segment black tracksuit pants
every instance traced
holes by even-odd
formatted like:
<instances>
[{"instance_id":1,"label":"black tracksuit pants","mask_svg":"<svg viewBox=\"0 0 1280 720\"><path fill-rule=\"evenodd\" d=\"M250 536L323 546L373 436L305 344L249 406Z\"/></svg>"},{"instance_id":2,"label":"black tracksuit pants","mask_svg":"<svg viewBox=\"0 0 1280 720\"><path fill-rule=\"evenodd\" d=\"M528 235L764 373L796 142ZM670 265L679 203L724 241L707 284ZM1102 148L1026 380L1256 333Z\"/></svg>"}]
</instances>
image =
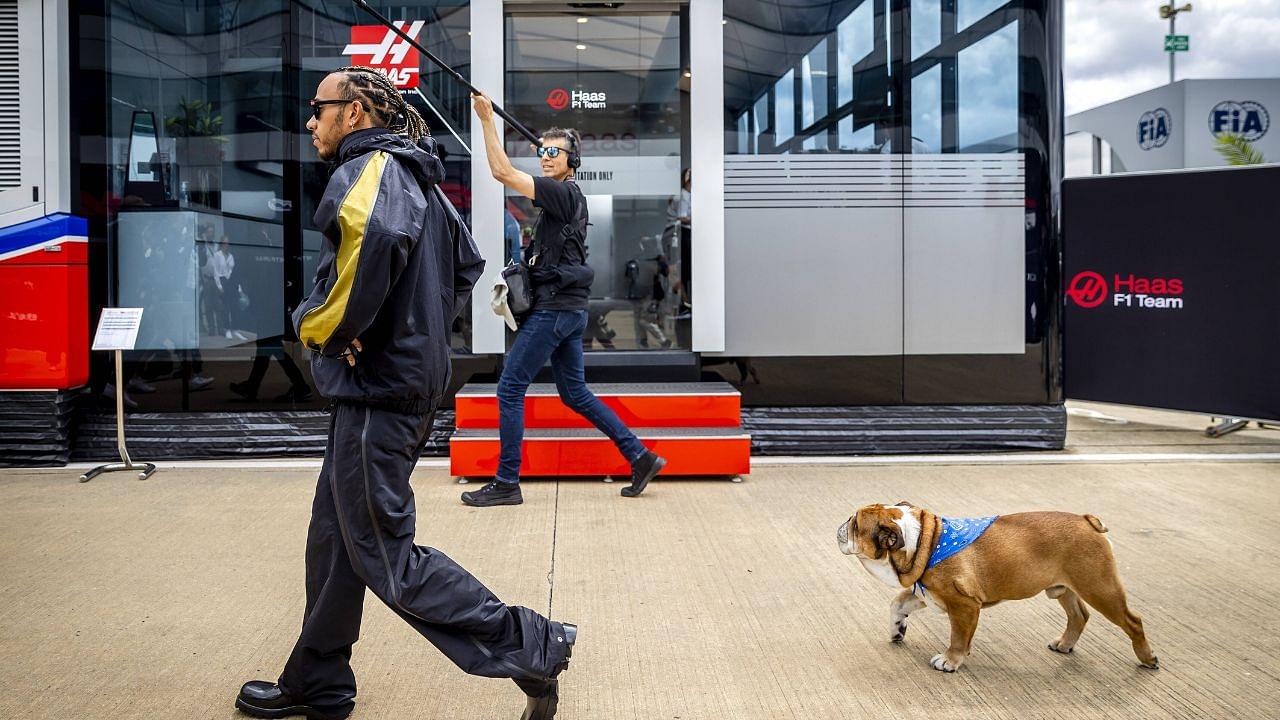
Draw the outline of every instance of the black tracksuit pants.
<instances>
[{"instance_id":1,"label":"black tracksuit pants","mask_svg":"<svg viewBox=\"0 0 1280 720\"><path fill-rule=\"evenodd\" d=\"M409 478L432 425L432 415L407 415L358 405L338 403L333 408L325 457L314 500L306 550L306 607L302 632L278 682L294 700L330 709L352 706L357 688L350 662L352 647L358 638L366 586L467 674L514 679L527 694L538 695L566 654L563 626L523 607L505 605L477 579L437 549L414 545L415 509Z\"/></svg>"}]
</instances>

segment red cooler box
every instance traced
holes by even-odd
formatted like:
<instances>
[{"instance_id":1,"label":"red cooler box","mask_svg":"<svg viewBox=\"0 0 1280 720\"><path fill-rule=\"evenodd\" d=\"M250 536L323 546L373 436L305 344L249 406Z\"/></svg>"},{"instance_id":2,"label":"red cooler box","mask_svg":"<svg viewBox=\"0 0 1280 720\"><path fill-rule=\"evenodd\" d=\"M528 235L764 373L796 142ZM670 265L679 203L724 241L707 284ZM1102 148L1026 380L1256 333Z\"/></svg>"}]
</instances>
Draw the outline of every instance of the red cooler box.
<instances>
[{"instance_id":1,"label":"red cooler box","mask_svg":"<svg viewBox=\"0 0 1280 720\"><path fill-rule=\"evenodd\" d=\"M89 344L87 267L88 259L87 220L75 216L56 214L33 221L0 229L0 389L67 389L88 382Z\"/></svg>"}]
</instances>

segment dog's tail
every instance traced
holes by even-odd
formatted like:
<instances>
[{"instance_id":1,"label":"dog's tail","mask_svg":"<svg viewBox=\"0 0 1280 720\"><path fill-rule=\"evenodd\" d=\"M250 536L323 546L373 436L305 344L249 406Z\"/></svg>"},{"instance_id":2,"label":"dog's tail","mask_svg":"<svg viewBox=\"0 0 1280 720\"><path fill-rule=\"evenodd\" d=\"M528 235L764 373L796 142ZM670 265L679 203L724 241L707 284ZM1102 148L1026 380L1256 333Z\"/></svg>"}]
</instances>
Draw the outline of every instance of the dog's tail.
<instances>
[{"instance_id":1,"label":"dog's tail","mask_svg":"<svg viewBox=\"0 0 1280 720\"><path fill-rule=\"evenodd\" d=\"M1085 518L1097 533L1106 533L1109 531L1099 518L1091 514L1085 514L1083 517Z\"/></svg>"}]
</instances>

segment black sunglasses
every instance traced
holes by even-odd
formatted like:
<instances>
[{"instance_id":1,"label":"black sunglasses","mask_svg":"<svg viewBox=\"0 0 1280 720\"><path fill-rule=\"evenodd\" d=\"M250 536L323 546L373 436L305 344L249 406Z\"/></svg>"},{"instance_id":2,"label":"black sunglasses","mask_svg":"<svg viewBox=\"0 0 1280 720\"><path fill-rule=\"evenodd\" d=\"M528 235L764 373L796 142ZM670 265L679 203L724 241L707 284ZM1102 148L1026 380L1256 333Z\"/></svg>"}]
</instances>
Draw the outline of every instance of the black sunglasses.
<instances>
[{"instance_id":1,"label":"black sunglasses","mask_svg":"<svg viewBox=\"0 0 1280 720\"><path fill-rule=\"evenodd\" d=\"M324 106L334 104L343 104L353 102L353 100L338 99L322 100L313 99L309 101L313 118L317 120L319 119Z\"/></svg>"},{"instance_id":2,"label":"black sunglasses","mask_svg":"<svg viewBox=\"0 0 1280 720\"><path fill-rule=\"evenodd\" d=\"M554 159L562 152L570 152L564 149L554 146L548 147L539 147L536 151L538 157L540 158L544 156Z\"/></svg>"}]
</instances>

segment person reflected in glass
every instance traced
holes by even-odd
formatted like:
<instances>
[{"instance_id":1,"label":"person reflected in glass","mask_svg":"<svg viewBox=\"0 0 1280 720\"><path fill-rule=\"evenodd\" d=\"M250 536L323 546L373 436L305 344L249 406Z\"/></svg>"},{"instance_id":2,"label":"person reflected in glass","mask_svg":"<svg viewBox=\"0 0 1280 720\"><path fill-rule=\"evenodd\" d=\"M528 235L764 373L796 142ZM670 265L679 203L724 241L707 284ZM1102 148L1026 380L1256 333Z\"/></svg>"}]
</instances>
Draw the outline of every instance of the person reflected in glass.
<instances>
[{"instance_id":1,"label":"person reflected in glass","mask_svg":"<svg viewBox=\"0 0 1280 720\"><path fill-rule=\"evenodd\" d=\"M575 179L575 169L580 165L579 136L575 130L553 128L543 134L537 152L541 174L538 178L513 167L494 123L492 102L482 94L473 95L473 106L483 130L488 161L493 178L528 199L541 211L536 223L533 241L523 254L535 296L532 308L522 320L514 342L505 359L497 391L500 416L500 461L494 481L475 491L461 494L463 503L474 507L522 504L520 486L521 449L524 432L524 402L527 388L549 359L559 395L563 402L611 439L631 468L631 483L621 491L624 497L637 497L667 462L651 451L590 391L585 382L583 339L588 319L588 300L594 273L586 260L587 202Z\"/></svg>"},{"instance_id":2,"label":"person reflected in glass","mask_svg":"<svg viewBox=\"0 0 1280 720\"><path fill-rule=\"evenodd\" d=\"M230 249L230 241L227 235L223 235L216 250L212 253L210 259L211 273L216 290L221 299L219 323L224 329L224 337L229 340L246 340L246 335L234 329L233 310L239 303L238 283L232 281L235 270L235 258Z\"/></svg>"}]
</instances>

